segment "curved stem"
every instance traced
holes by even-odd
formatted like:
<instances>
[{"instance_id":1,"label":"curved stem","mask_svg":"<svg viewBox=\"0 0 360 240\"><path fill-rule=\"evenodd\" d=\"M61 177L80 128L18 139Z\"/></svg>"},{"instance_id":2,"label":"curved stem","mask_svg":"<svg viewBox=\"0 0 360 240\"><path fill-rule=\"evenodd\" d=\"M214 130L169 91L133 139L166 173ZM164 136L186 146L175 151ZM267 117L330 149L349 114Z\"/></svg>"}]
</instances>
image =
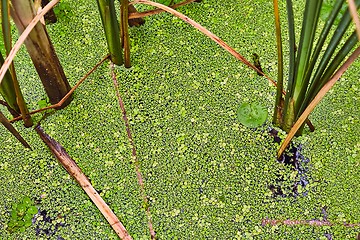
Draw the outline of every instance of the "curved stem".
<instances>
[{"instance_id":1,"label":"curved stem","mask_svg":"<svg viewBox=\"0 0 360 240\"><path fill-rule=\"evenodd\" d=\"M110 54L108 54L100 61L87 73L86 73L84 77L80 79L78 83L57 103L50 106L35 110L29 113L31 115L36 113L45 111L47 110L61 107L63 103L67 100L86 78L91 74L106 60L110 57ZM19 117L17 117L10 120L10 122L15 122L19 120L21 120L21 116Z\"/></svg>"}]
</instances>

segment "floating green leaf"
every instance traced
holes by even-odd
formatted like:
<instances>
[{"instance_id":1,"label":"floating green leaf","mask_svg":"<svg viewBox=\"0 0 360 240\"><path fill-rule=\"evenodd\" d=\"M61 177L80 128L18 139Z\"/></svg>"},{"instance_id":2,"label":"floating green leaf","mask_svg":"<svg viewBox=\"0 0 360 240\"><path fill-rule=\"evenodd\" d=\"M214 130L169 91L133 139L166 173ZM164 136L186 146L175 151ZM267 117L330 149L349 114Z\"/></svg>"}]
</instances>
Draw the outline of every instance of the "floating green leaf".
<instances>
[{"instance_id":1,"label":"floating green leaf","mask_svg":"<svg viewBox=\"0 0 360 240\"><path fill-rule=\"evenodd\" d=\"M32 204L32 200L28 197L24 197L22 201L23 204L27 206Z\"/></svg>"},{"instance_id":2,"label":"floating green leaf","mask_svg":"<svg viewBox=\"0 0 360 240\"><path fill-rule=\"evenodd\" d=\"M45 98L44 98L38 101L37 103L39 107L40 108L44 108L50 105L49 98L47 97Z\"/></svg>"},{"instance_id":3,"label":"floating green leaf","mask_svg":"<svg viewBox=\"0 0 360 240\"><path fill-rule=\"evenodd\" d=\"M8 227L7 228L9 232L13 232L17 231L24 232L26 228L27 227L31 226L33 217L38 211L37 207L33 205L35 204L34 203L29 197L25 197L18 203L14 203L10 216L11 217L8 223Z\"/></svg>"},{"instance_id":4,"label":"floating green leaf","mask_svg":"<svg viewBox=\"0 0 360 240\"><path fill-rule=\"evenodd\" d=\"M252 104L246 103L242 103L239 107L237 111L237 118L239 122L245 126L250 128L254 128L259 126L263 124L266 120L267 116L267 110L263 107L262 106L255 103L250 103Z\"/></svg>"},{"instance_id":5,"label":"floating green leaf","mask_svg":"<svg viewBox=\"0 0 360 240\"><path fill-rule=\"evenodd\" d=\"M30 206L28 210L27 209L27 214L33 215L37 213L38 211L38 209L34 206Z\"/></svg>"}]
</instances>

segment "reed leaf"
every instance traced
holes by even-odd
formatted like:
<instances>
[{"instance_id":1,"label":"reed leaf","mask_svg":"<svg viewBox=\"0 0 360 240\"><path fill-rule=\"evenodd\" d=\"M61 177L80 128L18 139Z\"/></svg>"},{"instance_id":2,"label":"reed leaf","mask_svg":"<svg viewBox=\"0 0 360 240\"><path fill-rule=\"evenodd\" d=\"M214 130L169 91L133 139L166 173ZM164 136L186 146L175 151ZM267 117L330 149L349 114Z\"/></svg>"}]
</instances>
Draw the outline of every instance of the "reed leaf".
<instances>
[{"instance_id":1,"label":"reed leaf","mask_svg":"<svg viewBox=\"0 0 360 240\"><path fill-rule=\"evenodd\" d=\"M300 39L299 48L296 63L297 67L295 71L295 84L293 87L293 92L291 96L295 102L295 116L299 108L299 104L303 101L304 97L307 87L308 83L305 78L306 73L309 69L309 62L311 55L312 47L314 40L320 13L322 1L318 0L307 0L306 4L304 17L302 27L302 31Z\"/></svg>"},{"instance_id":2,"label":"reed leaf","mask_svg":"<svg viewBox=\"0 0 360 240\"><path fill-rule=\"evenodd\" d=\"M281 124L282 118L282 114L281 114L283 106L282 107L283 100L282 96L283 88L283 58L282 41L281 34L280 17L278 5L278 0L273 0L274 10L275 21L276 33L277 52L278 60L278 74L277 87L275 104L274 108L273 123L277 125Z\"/></svg>"},{"instance_id":3,"label":"reed leaf","mask_svg":"<svg viewBox=\"0 0 360 240\"><path fill-rule=\"evenodd\" d=\"M12 62L10 66L10 70L11 84L9 79L7 79L8 83L6 87L7 89L5 92L7 101L9 105L16 111L21 114L23 119L25 127L31 127L33 124L33 122L30 115L22 93L17 78L14 63ZM12 47L10 17L9 0L3 0L1 3L1 8L2 30L2 35L7 56L9 55ZM5 59L1 59L1 66L3 63ZM10 76L8 74L7 78Z\"/></svg>"},{"instance_id":4,"label":"reed leaf","mask_svg":"<svg viewBox=\"0 0 360 240\"><path fill-rule=\"evenodd\" d=\"M315 88L316 85L318 85L322 75L324 71L328 65L330 60L343 37L351 22L351 16L349 10L350 9L347 9L343 16L332 37L319 64L313 77L311 81L310 89L311 88ZM357 0L356 3L357 9L360 5L360 0Z\"/></svg>"},{"instance_id":5,"label":"reed leaf","mask_svg":"<svg viewBox=\"0 0 360 240\"><path fill-rule=\"evenodd\" d=\"M122 49L121 45L119 25L117 20L115 8L114 4L114 0L97 0L98 7L100 14L105 34L110 55L111 60L117 65L123 65Z\"/></svg>"},{"instance_id":6,"label":"reed leaf","mask_svg":"<svg viewBox=\"0 0 360 240\"><path fill-rule=\"evenodd\" d=\"M337 0L333 8L326 21L322 31L312 54L312 56L308 69L308 71L305 77L305 82L309 82L312 74L313 74L314 67L322 49L330 31L333 26L336 19L340 12L345 1L346 0Z\"/></svg>"},{"instance_id":7,"label":"reed leaf","mask_svg":"<svg viewBox=\"0 0 360 240\"><path fill-rule=\"evenodd\" d=\"M360 54L360 47L358 47L342 65L336 72L328 82L323 86L319 92L312 101L306 108L289 132L287 136L283 142L278 152L277 156L279 159L286 148L289 144L291 140L301 127L309 115L323 98L329 90L333 87L336 82L348 68L358 57Z\"/></svg>"},{"instance_id":8,"label":"reed leaf","mask_svg":"<svg viewBox=\"0 0 360 240\"><path fill-rule=\"evenodd\" d=\"M313 84L309 90L308 93L301 106L298 116L302 115L301 114L305 109L310 102L325 84L329 81L331 77L345 58L355 46L358 41L356 31L354 31L351 36L350 36L334 58L331 62L328 67L324 72L317 84Z\"/></svg>"}]
</instances>

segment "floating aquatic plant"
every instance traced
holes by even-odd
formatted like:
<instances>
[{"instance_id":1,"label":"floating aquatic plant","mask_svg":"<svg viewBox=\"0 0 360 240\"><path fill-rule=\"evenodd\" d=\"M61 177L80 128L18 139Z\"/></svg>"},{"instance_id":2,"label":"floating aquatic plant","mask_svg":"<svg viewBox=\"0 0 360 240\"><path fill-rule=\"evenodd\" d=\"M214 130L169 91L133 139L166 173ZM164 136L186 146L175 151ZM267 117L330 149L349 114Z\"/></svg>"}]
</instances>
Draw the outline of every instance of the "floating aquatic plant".
<instances>
[{"instance_id":1,"label":"floating aquatic plant","mask_svg":"<svg viewBox=\"0 0 360 240\"><path fill-rule=\"evenodd\" d=\"M38 212L38 210L36 206L34 206L34 202L28 197L24 197L19 203L14 203L12 207L11 216L7 229L10 232L14 232L20 230L18 231L24 232L26 228L30 226L32 223L32 219L34 215Z\"/></svg>"},{"instance_id":2,"label":"floating aquatic plant","mask_svg":"<svg viewBox=\"0 0 360 240\"><path fill-rule=\"evenodd\" d=\"M266 120L267 116L267 110L263 107L262 106L257 104L258 103L244 103L239 106L239 107L237 111L237 118L239 122L245 126L250 128L254 128L259 126L263 124Z\"/></svg>"}]
</instances>

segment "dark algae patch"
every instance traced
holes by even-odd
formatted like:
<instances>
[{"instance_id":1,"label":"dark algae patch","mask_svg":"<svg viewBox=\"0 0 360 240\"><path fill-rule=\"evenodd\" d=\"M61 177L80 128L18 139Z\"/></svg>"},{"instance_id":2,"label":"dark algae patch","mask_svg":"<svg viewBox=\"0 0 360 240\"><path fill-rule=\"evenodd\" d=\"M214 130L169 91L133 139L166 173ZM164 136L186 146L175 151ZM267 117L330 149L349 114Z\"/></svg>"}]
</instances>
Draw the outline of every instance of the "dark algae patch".
<instances>
[{"instance_id":1,"label":"dark algae patch","mask_svg":"<svg viewBox=\"0 0 360 240\"><path fill-rule=\"evenodd\" d=\"M291 196L296 197L300 195L306 196L309 190L304 190L309 183L309 166L310 160L301 154L302 147L301 143L296 146L293 142L277 161L287 167L291 169L291 175L296 175L295 178L296 180L293 182L285 181L286 176L284 176L280 171L276 176L275 183L269 185L269 188L273 194L273 197L287 197ZM273 137L275 143L280 143L281 139L278 135L278 131L272 128L269 132L269 135Z\"/></svg>"},{"instance_id":2,"label":"dark algae patch","mask_svg":"<svg viewBox=\"0 0 360 240\"><path fill-rule=\"evenodd\" d=\"M36 236L42 236L51 237L56 236L59 229L59 228L64 227L66 226L65 222L66 218L66 216L62 216L61 214L50 214L45 210L40 210L39 208L38 214L35 215L33 222L36 226L35 229ZM57 240L63 239L61 236L57 236Z\"/></svg>"}]
</instances>

